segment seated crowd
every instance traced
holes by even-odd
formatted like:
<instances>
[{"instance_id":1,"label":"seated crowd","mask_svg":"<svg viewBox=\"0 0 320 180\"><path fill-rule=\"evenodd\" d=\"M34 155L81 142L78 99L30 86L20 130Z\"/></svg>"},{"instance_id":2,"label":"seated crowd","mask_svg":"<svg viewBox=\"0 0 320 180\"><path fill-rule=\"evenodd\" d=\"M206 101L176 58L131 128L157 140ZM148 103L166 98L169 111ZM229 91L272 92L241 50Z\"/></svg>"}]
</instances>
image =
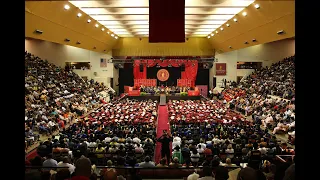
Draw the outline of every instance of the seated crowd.
<instances>
[{"instance_id":1,"label":"seated crowd","mask_svg":"<svg viewBox=\"0 0 320 180\"><path fill-rule=\"evenodd\" d=\"M92 83L86 83L77 75L71 71L67 71L27 52L25 52L25 129L26 147L34 143L34 141L39 139L39 134L33 132L36 131L49 135L59 129L63 129L68 124L76 118L88 112L101 104L101 99L97 93L107 88L102 84L97 83L99 82L89 81Z\"/></svg>"},{"instance_id":2,"label":"seated crowd","mask_svg":"<svg viewBox=\"0 0 320 180\"><path fill-rule=\"evenodd\" d=\"M41 143L37 150L38 155L30 161L26 160L26 165L33 166L39 166L39 168L26 168L26 179L52 179L59 180L69 179L74 180L81 179L85 180L98 179L110 180L129 179L142 179L136 169L125 170L120 168L128 167L157 168L201 167L201 171L190 174L188 179L208 179L227 180L231 171L236 168L242 168L237 175L239 179L260 179L269 180L290 178L294 163L294 159L286 164L286 168L281 168L276 159L275 155L294 155L295 151L284 142L278 140L274 134L286 127L294 128L294 85L282 84L282 79L271 78L273 75L282 76L278 71L284 71L286 78L290 76L294 80L292 69L287 67L292 64L292 58L257 73L237 86L232 86L221 93L223 97L232 97L221 102L216 100L190 100L182 101L174 100L168 102L170 131L166 135L172 143L172 151L169 158L162 157L159 164L153 162L155 143L162 140L156 138L156 126L158 101L148 100L136 101L138 100L121 99L110 102L103 102L96 93L105 87L96 83L86 84L77 76L71 72L67 72L47 63L45 66L51 68L54 75L48 73L41 77L48 77L44 84L56 84L56 86L45 86L40 88L39 81L31 82L29 76L35 77L39 75L25 75L29 81L25 83L33 89L26 87L26 100L30 101L29 97L30 93L33 97L30 107L26 105L26 120L36 123L27 124L28 132L40 125L43 120L46 125L57 123L53 127L60 129L60 133ZM279 99L272 99L267 96L269 91L267 87L280 85L288 89L274 94L290 97L290 101ZM273 133L269 133L267 129L261 129L261 125L268 127L274 120L278 124ZM31 63L27 65L31 67L45 62L26 54L26 61L41 61L41 63ZM34 92L43 93L49 97L44 101L35 97ZM96 108L87 115L82 116L92 108ZM108 166L100 169L95 166ZM253 120L247 119L250 114ZM70 126L66 127L65 124L70 122ZM31 104L35 108L32 112ZM281 64L287 63L286 67ZM28 138L33 137L31 133ZM64 120L64 124L59 122ZM247 167L242 167L244 163ZM40 78L41 82L45 81ZM42 69L38 67L34 69Z\"/></svg>"},{"instance_id":3,"label":"seated crowd","mask_svg":"<svg viewBox=\"0 0 320 180\"><path fill-rule=\"evenodd\" d=\"M184 92L186 92L193 89L192 87L187 87L171 86L155 86L157 87L149 86L145 86L141 85L140 88L140 92L143 92L153 94L161 94L159 93L174 94Z\"/></svg>"},{"instance_id":4,"label":"seated crowd","mask_svg":"<svg viewBox=\"0 0 320 180\"><path fill-rule=\"evenodd\" d=\"M261 124L266 128L273 130L273 134L282 133L289 133L289 142L294 144L295 134L294 127L295 129L295 62L294 64L295 57L293 56L272 65L271 67L267 67L257 71L249 76L236 87L229 88L223 91L225 102L229 108L234 109L248 116L251 116L255 123Z\"/></svg>"}]
</instances>

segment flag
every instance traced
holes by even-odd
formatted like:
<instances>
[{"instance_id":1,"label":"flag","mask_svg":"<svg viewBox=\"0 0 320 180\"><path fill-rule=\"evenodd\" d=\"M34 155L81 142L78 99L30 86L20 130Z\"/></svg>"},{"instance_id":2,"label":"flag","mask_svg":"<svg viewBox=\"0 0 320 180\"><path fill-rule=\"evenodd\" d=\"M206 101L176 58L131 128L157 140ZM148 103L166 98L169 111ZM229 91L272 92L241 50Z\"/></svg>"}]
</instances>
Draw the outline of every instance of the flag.
<instances>
[{"instance_id":1,"label":"flag","mask_svg":"<svg viewBox=\"0 0 320 180\"><path fill-rule=\"evenodd\" d=\"M103 58L101 58L100 61L100 67L107 67L107 60Z\"/></svg>"}]
</instances>

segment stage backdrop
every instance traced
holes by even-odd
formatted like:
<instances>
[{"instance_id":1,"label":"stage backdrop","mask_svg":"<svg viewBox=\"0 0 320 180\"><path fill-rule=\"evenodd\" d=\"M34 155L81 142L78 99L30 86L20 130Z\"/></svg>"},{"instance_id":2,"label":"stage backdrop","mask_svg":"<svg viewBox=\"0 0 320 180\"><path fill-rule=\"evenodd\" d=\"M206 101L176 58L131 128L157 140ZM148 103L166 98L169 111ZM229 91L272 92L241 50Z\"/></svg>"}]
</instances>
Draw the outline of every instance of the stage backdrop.
<instances>
[{"instance_id":1,"label":"stage backdrop","mask_svg":"<svg viewBox=\"0 0 320 180\"><path fill-rule=\"evenodd\" d=\"M190 79L194 82L193 83L194 86L196 81L198 69L198 61L196 60L158 60L160 59L156 60L151 59L153 60L134 60L134 67L133 72L135 80L136 79L147 79L147 66L149 70L149 68L154 67L157 65L161 67L170 67L168 66L175 67L179 67L183 64L185 64L185 71L181 71L181 79ZM141 63L144 67L142 72L140 72L140 65Z\"/></svg>"},{"instance_id":2,"label":"stage backdrop","mask_svg":"<svg viewBox=\"0 0 320 180\"><path fill-rule=\"evenodd\" d=\"M177 84L177 79L180 79L181 77L181 68L179 67L160 67L153 66L155 67L151 67L147 68L147 79L157 79L157 84L158 86L162 85L167 86L176 86ZM169 72L169 76L168 80L164 81L159 81L157 77L157 74L159 70L164 69L168 71Z\"/></svg>"}]
</instances>

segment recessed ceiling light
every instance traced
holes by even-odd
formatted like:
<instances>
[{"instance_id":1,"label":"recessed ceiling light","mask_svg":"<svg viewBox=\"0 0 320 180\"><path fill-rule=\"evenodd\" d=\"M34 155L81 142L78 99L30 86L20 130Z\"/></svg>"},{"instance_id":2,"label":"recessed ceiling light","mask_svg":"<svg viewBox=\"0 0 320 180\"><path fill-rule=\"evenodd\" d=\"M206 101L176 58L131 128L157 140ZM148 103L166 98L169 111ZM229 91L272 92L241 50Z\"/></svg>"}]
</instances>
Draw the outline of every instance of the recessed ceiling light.
<instances>
[{"instance_id":1,"label":"recessed ceiling light","mask_svg":"<svg viewBox=\"0 0 320 180\"><path fill-rule=\"evenodd\" d=\"M110 34L109 30L107 33Z\"/></svg>"},{"instance_id":2,"label":"recessed ceiling light","mask_svg":"<svg viewBox=\"0 0 320 180\"><path fill-rule=\"evenodd\" d=\"M87 23L90 23L91 21L91 19L88 19Z\"/></svg>"},{"instance_id":3,"label":"recessed ceiling light","mask_svg":"<svg viewBox=\"0 0 320 180\"><path fill-rule=\"evenodd\" d=\"M225 25L228 27L231 25L227 24Z\"/></svg>"},{"instance_id":4,"label":"recessed ceiling light","mask_svg":"<svg viewBox=\"0 0 320 180\"><path fill-rule=\"evenodd\" d=\"M257 10L258 9L260 8L259 4L255 4L254 6Z\"/></svg>"},{"instance_id":5,"label":"recessed ceiling light","mask_svg":"<svg viewBox=\"0 0 320 180\"><path fill-rule=\"evenodd\" d=\"M116 37L115 35L115 39L118 39L117 35Z\"/></svg>"},{"instance_id":6,"label":"recessed ceiling light","mask_svg":"<svg viewBox=\"0 0 320 180\"><path fill-rule=\"evenodd\" d=\"M242 13L243 16L247 16L247 13L245 12Z\"/></svg>"},{"instance_id":7,"label":"recessed ceiling light","mask_svg":"<svg viewBox=\"0 0 320 180\"><path fill-rule=\"evenodd\" d=\"M213 32L211 35L212 36L214 36Z\"/></svg>"},{"instance_id":8,"label":"recessed ceiling light","mask_svg":"<svg viewBox=\"0 0 320 180\"><path fill-rule=\"evenodd\" d=\"M210 38L210 34L207 38L209 39Z\"/></svg>"},{"instance_id":9,"label":"recessed ceiling light","mask_svg":"<svg viewBox=\"0 0 320 180\"><path fill-rule=\"evenodd\" d=\"M114 37L114 34L111 34L112 37Z\"/></svg>"},{"instance_id":10,"label":"recessed ceiling light","mask_svg":"<svg viewBox=\"0 0 320 180\"><path fill-rule=\"evenodd\" d=\"M224 30L221 26L220 30L223 31Z\"/></svg>"},{"instance_id":11,"label":"recessed ceiling light","mask_svg":"<svg viewBox=\"0 0 320 180\"><path fill-rule=\"evenodd\" d=\"M237 19L236 18L232 19L235 21L233 22L237 22Z\"/></svg>"},{"instance_id":12,"label":"recessed ceiling light","mask_svg":"<svg viewBox=\"0 0 320 180\"><path fill-rule=\"evenodd\" d=\"M65 9L67 10L71 8L70 7L69 5L65 5L64 8Z\"/></svg>"},{"instance_id":13,"label":"recessed ceiling light","mask_svg":"<svg viewBox=\"0 0 320 180\"><path fill-rule=\"evenodd\" d=\"M215 32L218 33L218 31Z\"/></svg>"},{"instance_id":14,"label":"recessed ceiling light","mask_svg":"<svg viewBox=\"0 0 320 180\"><path fill-rule=\"evenodd\" d=\"M81 17L82 15L83 14L79 13L78 12L77 17Z\"/></svg>"},{"instance_id":15,"label":"recessed ceiling light","mask_svg":"<svg viewBox=\"0 0 320 180\"><path fill-rule=\"evenodd\" d=\"M96 24L95 27L98 28L99 26L100 25Z\"/></svg>"},{"instance_id":16,"label":"recessed ceiling light","mask_svg":"<svg viewBox=\"0 0 320 180\"><path fill-rule=\"evenodd\" d=\"M102 28L102 32L103 31L106 29Z\"/></svg>"}]
</instances>

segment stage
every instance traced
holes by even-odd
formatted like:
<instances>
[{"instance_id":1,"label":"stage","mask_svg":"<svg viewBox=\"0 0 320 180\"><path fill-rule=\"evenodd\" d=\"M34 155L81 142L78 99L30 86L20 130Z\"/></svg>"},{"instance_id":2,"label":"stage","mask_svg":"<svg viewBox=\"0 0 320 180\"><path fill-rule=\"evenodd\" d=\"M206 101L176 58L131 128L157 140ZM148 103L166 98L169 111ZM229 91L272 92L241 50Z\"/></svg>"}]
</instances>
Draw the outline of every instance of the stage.
<instances>
[{"instance_id":1,"label":"stage","mask_svg":"<svg viewBox=\"0 0 320 180\"><path fill-rule=\"evenodd\" d=\"M161 94L161 96L165 96L166 98L166 102L168 102L170 100L201 100L201 97L203 96L187 96L173 95L169 95ZM131 96L127 95L127 98L131 99L135 99L140 101L143 100L148 100L148 99L160 101L160 95L151 95L135 96Z\"/></svg>"}]
</instances>

